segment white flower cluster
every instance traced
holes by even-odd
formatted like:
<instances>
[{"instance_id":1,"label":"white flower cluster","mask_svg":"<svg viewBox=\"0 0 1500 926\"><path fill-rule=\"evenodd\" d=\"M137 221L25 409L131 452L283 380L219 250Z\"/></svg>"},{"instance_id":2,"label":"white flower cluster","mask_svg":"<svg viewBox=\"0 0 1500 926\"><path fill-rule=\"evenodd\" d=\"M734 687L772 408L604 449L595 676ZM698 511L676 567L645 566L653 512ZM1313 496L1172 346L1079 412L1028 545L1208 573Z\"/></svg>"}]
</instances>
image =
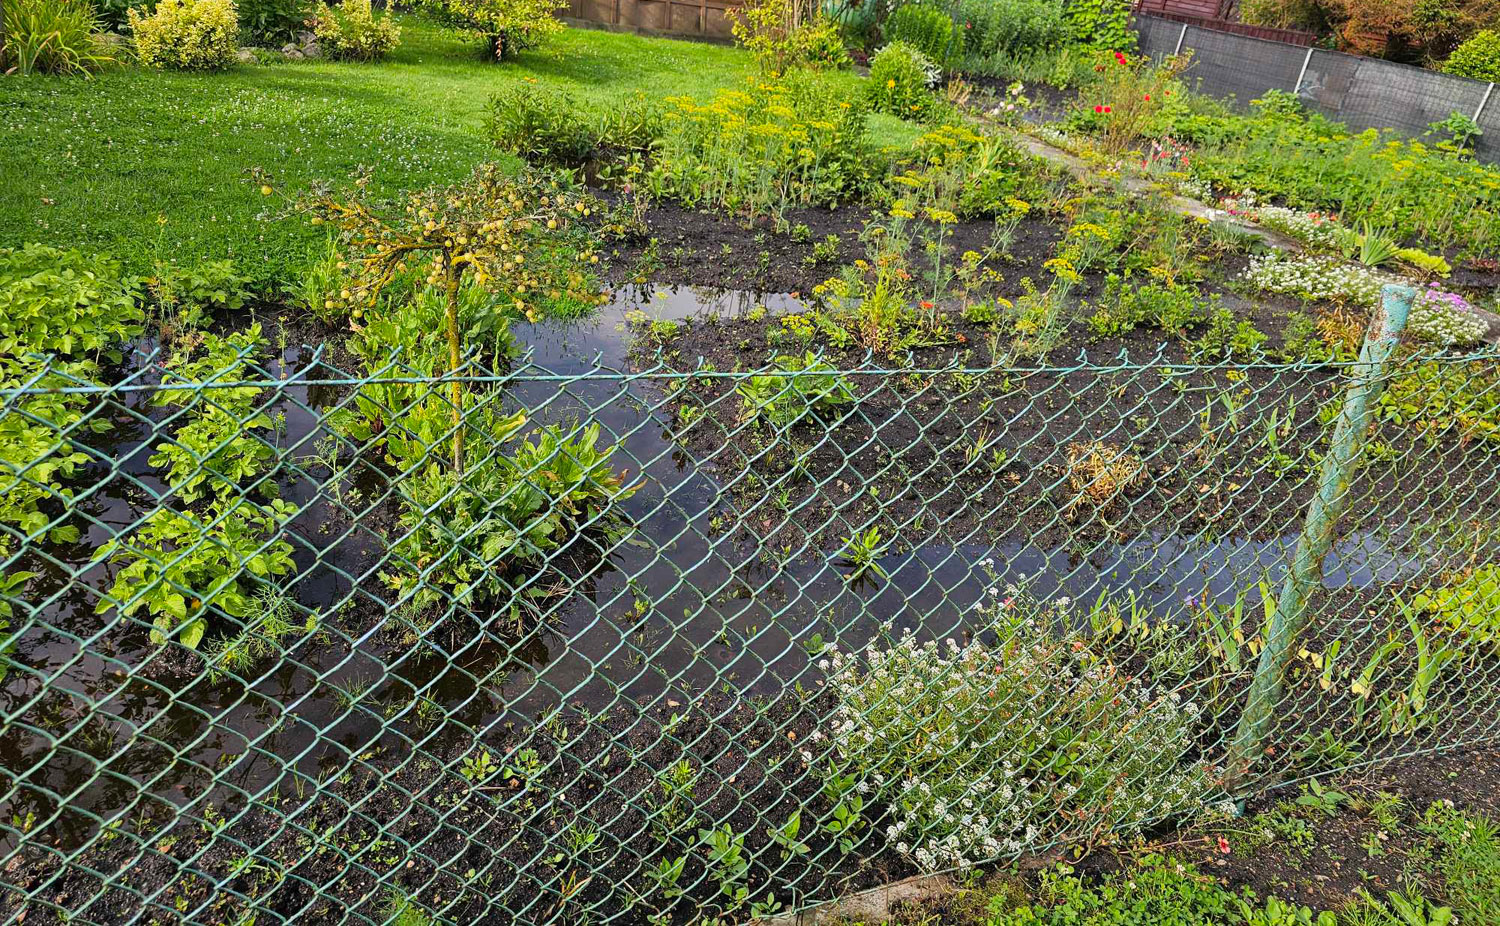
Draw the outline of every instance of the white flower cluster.
<instances>
[{"instance_id":1,"label":"white flower cluster","mask_svg":"<svg viewBox=\"0 0 1500 926\"><path fill-rule=\"evenodd\" d=\"M1487 335L1490 325L1475 313L1472 305L1459 294L1444 291L1435 283L1422 290L1412 307L1406 329L1423 340L1445 347L1462 346L1476 343Z\"/></svg>"},{"instance_id":2,"label":"white flower cluster","mask_svg":"<svg viewBox=\"0 0 1500 926\"><path fill-rule=\"evenodd\" d=\"M1171 694L1159 694L1128 679L1109 661L1093 652L1084 638L1069 631L1062 601L1043 607L1012 587L991 590L983 605L995 643L920 642L909 632L887 646L873 644L857 657L833 650L827 655L831 687L839 699L827 732L847 770L877 784L877 798L890 812L887 843L925 871L971 866L1061 839L1081 839L1111 830L1134 832L1165 816L1201 809L1211 790L1209 768L1184 760L1198 731L1199 709Z\"/></svg>"},{"instance_id":3,"label":"white flower cluster","mask_svg":"<svg viewBox=\"0 0 1500 926\"><path fill-rule=\"evenodd\" d=\"M1318 250L1334 250L1339 246L1342 227L1336 215L1317 212L1307 212L1290 208L1258 203L1255 192L1245 192L1238 197L1224 198L1219 206L1230 214L1244 218L1266 228L1282 233Z\"/></svg>"},{"instance_id":4,"label":"white flower cluster","mask_svg":"<svg viewBox=\"0 0 1500 926\"><path fill-rule=\"evenodd\" d=\"M1382 285L1399 281L1395 278L1363 266L1345 263L1337 258L1325 256L1294 256L1274 252L1252 258L1242 277L1264 291L1292 295L1307 300L1339 300L1371 307L1378 302Z\"/></svg>"}]
</instances>

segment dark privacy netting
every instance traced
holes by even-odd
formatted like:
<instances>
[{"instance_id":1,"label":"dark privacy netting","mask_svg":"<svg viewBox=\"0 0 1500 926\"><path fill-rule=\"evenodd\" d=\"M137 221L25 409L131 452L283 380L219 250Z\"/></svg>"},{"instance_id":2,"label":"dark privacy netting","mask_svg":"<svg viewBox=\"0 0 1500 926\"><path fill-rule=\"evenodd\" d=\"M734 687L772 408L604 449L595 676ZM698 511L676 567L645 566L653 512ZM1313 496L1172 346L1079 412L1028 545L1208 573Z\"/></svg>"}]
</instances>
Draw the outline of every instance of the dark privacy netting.
<instances>
[{"instance_id":1,"label":"dark privacy netting","mask_svg":"<svg viewBox=\"0 0 1500 926\"><path fill-rule=\"evenodd\" d=\"M7 501L33 499L36 516L1 530L0 919L38 923L645 923L798 908L908 874L979 864L1066 842L1096 843L1167 820L1228 811L1225 799L1332 771L1493 740L1500 728L1495 612L1500 376L1495 355L1310 364L1102 361L915 368L869 362L840 370L800 361L726 372L651 351L616 367L579 358L594 343L583 334L554 351L554 359L437 377L401 365L345 371L323 351L246 338L213 368L142 355L117 385L95 385L55 368L0 394L13 448L0 477Z\"/></svg>"},{"instance_id":2,"label":"dark privacy netting","mask_svg":"<svg viewBox=\"0 0 1500 926\"><path fill-rule=\"evenodd\" d=\"M1478 112L1482 135L1473 142L1476 157L1485 161L1500 161L1500 93L1486 99L1489 83L1390 62L1227 33L1146 16L1135 17L1141 51L1158 58L1191 49L1194 63L1185 75L1188 84L1213 97L1244 104L1273 89L1296 93L1305 105L1356 130L1390 128L1411 136L1421 135L1433 124L1457 112L1472 118Z\"/></svg>"}]
</instances>

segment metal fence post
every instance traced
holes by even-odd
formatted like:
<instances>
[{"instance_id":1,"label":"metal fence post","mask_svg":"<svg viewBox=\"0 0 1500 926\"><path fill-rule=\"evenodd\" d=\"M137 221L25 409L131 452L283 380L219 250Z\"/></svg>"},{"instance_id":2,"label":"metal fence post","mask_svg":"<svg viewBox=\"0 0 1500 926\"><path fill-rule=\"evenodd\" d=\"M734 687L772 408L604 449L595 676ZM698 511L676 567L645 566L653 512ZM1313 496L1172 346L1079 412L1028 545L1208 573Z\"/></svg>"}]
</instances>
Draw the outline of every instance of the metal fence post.
<instances>
[{"instance_id":1,"label":"metal fence post","mask_svg":"<svg viewBox=\"0 0 1500 926\"><path fill-rule=\"evenodd\" d=\"M1273 709L1281 698L1284 669L1306 619L1306 605L1312 590L1321 582L1323 560L1331 548L1338 523L1349 502L1349 483L1358 467L1376 402L1385 389L1384 370L1406 323L1416 292L1415 288L1388 284L1383 288L1380 308L1368 331L1332 437L1330 450L1322 464L1317 492L1312 501L1288 572L1282 584L1265 642L1226 763L1226 790L1237 798L1255 761L1263 754Z\"/></svg>"},{"instance_id":2,"label":"metal fence post","mask_svg":"<svg viewBox=\"0 0 1500 926\"><path fill-rule=\"evenodd\" d=\"M1173 56L1180 54L1185 38L1188 26L1185 22L1182 26L1176 45L1173 52Z\"/></svg>"},{"instance_id":3,"label":"metal fence post","mask_svg":"<svg viewBox=\"0 0 1500 926\"><path fill-rule=\"evenodd\" d=\"M1313 47L1309 46L1298 74L1292 93L1299 96L1301 85L1304 79L1314 51Z\"/></svg>"},{"instance_id":4,"label":"metal fence post","mask_svg":"<svg viewBox=\"0 0 1500 926\"><path fill-rule=\"evenodd\" d=\"M1477 123L1482 115L1495 87L1495 82L1491 81L1487 87L1483 97L1477 107L1472 120Z\"/></svg>"}]
</instances>

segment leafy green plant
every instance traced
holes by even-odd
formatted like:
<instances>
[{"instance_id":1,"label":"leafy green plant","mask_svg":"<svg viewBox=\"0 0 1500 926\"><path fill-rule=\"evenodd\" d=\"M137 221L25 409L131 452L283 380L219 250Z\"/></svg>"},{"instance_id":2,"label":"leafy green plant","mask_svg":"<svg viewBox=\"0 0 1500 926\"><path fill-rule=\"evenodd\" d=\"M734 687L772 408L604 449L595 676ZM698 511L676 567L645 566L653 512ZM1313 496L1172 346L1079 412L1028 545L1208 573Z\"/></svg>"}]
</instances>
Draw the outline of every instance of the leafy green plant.
<instances>
[{"instance_id":1,"label":"leafy green plant","mask_svg":"<svg viewBox=\"0 0 1500 926\"><path fill-rule=\"evenodd\" d=\"M1302 786L1302 792L1296 800L1298 806L1306 807L1330 817L1337 815L1341 807L1349 803L1351 799L1347 794L1330 788L1324 788L1315 778Z\"/></svg>"},{"instance_id":2,"label":"leafy green plant","mask_svg":"<svg viewBox=\"0 0 1500 926\"><path fill-rule=\"evenodd\" d=\"M243 619L251 606L249 583L287 574L293 568L291 544L276 538L284 524L296 513L294 507L278 499L265 506L240 497L220 497L201 512L180 512L160 507L129 533L110 539L98 552L95 560L121 563L108 594L99 601L96 611L103 614L117 609L126 618L143 609L153 618L152 642L161 645L172 639L191 649L196 649L207 631L210 617L221 614Z\"/></svg>"},{"instance_id":3,"label":"leafy green plant","mask_svg":"<svg viewBox=\"0 0 1500 926\"><path fill-rule=\"evenodd\" d=\"M77 251L65 251L38 244L30 244L18 249L0 249L0 354L20 358L31 353L53 353L81 357L88 355L116 362L122 357L115 346L143 333L143 313L138 304L139 286L122 274L119 264L107 258L87 256Z\"/></svg>"},{"instance_id":4,"label":"leafy green plant","mask_svg":"<svg viewBox=\"0 0 1500 926\"><path fill-rule=\"evenodd\" d=\"M184 266L172 261L157 261L153 275L145 279L162 330L178 337L204 326L214 310L232 311L243 307L247 295L246 278L236 272L232 260L218 260Z\"/></svg>"},{"instance_id":5,"label":"leafy green plant","mask_svg":"<svg viewBox=\"0 0 1500 926\"><path fill-rule=\"evenodd\" d=\"M402 512L398 520L402 535L391 547L397 566L382 573L383 580L419 611L441 602L466 608L494 602L508 608L513 621L520 623L532 597L546 593L530 570L536 561L588 527L614 529L618 505L637 491L608 463L615 448L599 449L597 424L571 435L559 425L544 428L509 452L505 443L525 425L524 412L508 416L498 413L499 398L491 397L467 414L482 451L474 467L461 474L432 463L413 469L401 486ZM430 439L442 441L441 430Z\"/></svg>"},{"instance_id":6,"label":"leafy green plant","mask_svg":"<svg viewBox=\"0 0 1500 926\"><path fill-rule=\"evenodd\" d=\"M389 13L383 16L375 16L371 8L371 0L343 0L336 9L320 2L315 15L314 32L321 46L329 56L336 59L368 62L381 58L399 43L401 30Z\"/></svg>"},{"instance_id":7,"label":"leafy green plant","mask_svg":"<svg viewBox=\"0 0 1500 926\"><path fill-rule=\"evenodd\" d=\"M1468 570L1446 584L1425 589L1414 596L1411 603L1414 610L1431 615L1469 638L1491 645L1500 644L1500 564L1491 563Z\"/></svg>"},{"instance_id":8,"label":"leafy green plant","mask_svg":"<svg viewBox=\"0 0 1500 926\"><path fill-rule=\"evenodd\" d=\"M1073 43L1097 49L1119 52L1129 51L1135 47L1136 37L1130 26L1131 4L1125 0L1075 0L1066 7L1066 18Z\"/></svg>"},{"instance_id":9,"label":"leafy green plant","mask_svg":"<svg viewBox=\"0 0 1500 926\"><path fill-rule=\"evenodd\" d=\"M802 822L800 809L794 811L784 824L779 827L768 827L766 832L774 845L780 847L783 860L808 854L810 850L808 844L799 839Z\"/></svg>"},{"instance_id":10,"label":"leafy green plant","mask_svg":"<svg viewBox=\"0 0 1500 926\"><path fill-rule=\"evenodd\" d=\"M12 69L21 76L36 74L63 75L86 74L114 61L98 37L102 25L90 0L7 0L0 32L0 75Z\"/></svg>"},{"instance_id":11,"label":"leafy green plant","mask_svg":"<svg viewBox=\"0 0 1500 926\"><path fill-rule=\"evenodd\" d=\"M1091 331L1098 337L1119 337L1145 323L1153 323L1168 333L1182 335L1191 326L1203 321L1207 313L1204 305L1193 287L1150 282L1132 286L1129 271L1122 275L1111 274L1107 279L1105 291L1088 320Z\"/></svg>"},{"instance_id":12,"label":"leafy green plant","mask_svg":"<svg viewBox=\"0 0 1500 926\"><path fill-rule=\"evenodd\" d=\"M211 495L223 496L236 493L244 483L266 471L277 453L258 431L269 431L277 424L261 405L262 387L240 382L253 374L253 357L267 345L257 322L245 330L227 335L204 334L200 346L172 356L163 367L163 386L151 397L154 405L176 405L187 410L186 422L175 432L171 440L158 444L148 462L154 466L166 468L165 478L170 488L190 504ZM274 483L266 483L268 490L275 491Z\"/></svg>"},{"instance_id":13,"label":"leafy green plant","mask_svg":"<svg viewBox=\"0 0 1500 926\"><path fill-rule=\"evenodd\" d=\"M10 668L9 653L14 650L17 631L12 630L12 621L14 614L13 600L19 600L30 580L39 574L25 571L14 572L0 572L0 682L3 682Z\"/></svg>"},{"instance_id":14,"label":"leafy green plant","mask_svg":"<svg viewBox=\"0 0 1500 926\"><path fill-rule=\"evenodd\" d=\"M739 383L735 388L741 398L745 417L753 420L762 418L776 428L790 427L810 417L825 416L856 400L850 381L835 368L808 352L801 357L784 355L776 358L775 365L780 372L755 375Z\"/></svg>"},{"instance_id":15,"label":"leafy green plant","mask_svg":"<svg viewBox=\"0 0 1500 926\"><path fill-rule=\"evenodd\" d=\"M472 784L477 785L481 784L497 774L499 769L488 750L482 750L474 754L466 757L461 761L459 770L461 775Z\"/></svg>"},{"instance_id":16,"label":"leafy green plant","mask_svg":"<svg viewBox=\"0 0 1500 926\"><path fill-rule=\"evenodd\" d=\"M522 84L504 89L489 99L488 135L497 148L520 156L533 163L578 167L588 160L600 143L600 129L573 97L565 92L545 87Z\"/></svg>"},{"instance_id":17,"label":"leafy green plant","mask_svg":"<svg viewBox=\"0 0 1500 926\"><path fill-rule=\"evenodd\" d=\"M707 853L710 877L717 881L722 895L727 899L730 909L737 908L745 902L748 896L748 884L749 861L745 854L743 834L736 834L730 824L724 823L719 829L699 829L699 837Z\"/></svg>"},{"instance_id":18,"label":"leafy green plant","mask_svg":"<svg viewBox=\"0 0 1500 926\"><path fill-rule=\"evenodd\" d=\"M941 75L941 68L918 49L904 42L892 42L880 49L871 59L868 94L872 107L877 111L903 118L924 121L933 117L939 110L938 100L931 89Z\"/></svg>"},{"instance_id":19,"label":"leafy green plant","mask_svg":"<svg viewBox=\"0 0 1500 926\"><path fill-rule=\"evenodd\" d=\"M137 56L141 63L152 67L183 70L219 70L233 64L237 49L238 18L233 0L158 0L154 11L148 15L131 8L127 15L134 38Z\"/></svg>"},{"instance_id":20,"label":"leafy green plant","mask_svg":"<svg viewBox=\"0 0 1500 926\"><path fill-rule=\"evenodd\" d=\"M1205 330L1190 344L1194 355L1203 361L1232 359L1254 360L1262 356L1262 349L1269 336L1257 328L1253 322L1247 319L1238 319L1230 309L1221 307L1210 312Z\"/></svg>"},{"instance_id":21,"label":"leafy green plant","mask_svg":"<svg viewBox=\"0 0 1500 926\"><path fill-rule=\"evenodd\" d=\"M987 926L1138 926L1154 926L1171 923L1180 926L1216 926L1242 920L1239 898L1217 885L1212 877L1201 874L1190 865L1151 853L1127 870L1098 879L1086 880L1065 864L1042 871L1033 902L999 905Z\"/></svg>"},{"instance_id":22,"label":"leafy green plant","mask_svg":"<svg viewBox=\"0 0 1500 926\"><path fill-rule=\"evenodd\" d=\"M883 579L889 578L886 571L879 563L879 559L887 552L888 545L882 539L881 532L878 527L871 527L866 531L844 539L843 555L852 568L847 578L852 582L858 580L867 573L872 573Z\"/></svg>"},{"instance_id":23,"label":"leafy green plant","mask_svg":"<svg viewBox=\"0 0 1500 926\"><path fill-rule=\"evenodd\" d=\"M98 371L91 361L53 362L49 368L40 360L15 360L0 353L0 389L27 389L5 404L5 413L0 415L0 523L11 529L0 530L0 556L13 550L12 528L22 544L43 537L59 543L75 542L80 535L76 527L66 522L72 493L65 483L91 458L71 440L74 436L108 430L109 420L96 414L101 399L86 394L57 391L89 383ZM64 513L60 518L43 511L43 501L52 498L65 500Z\"/></svg>"}]
</instances>

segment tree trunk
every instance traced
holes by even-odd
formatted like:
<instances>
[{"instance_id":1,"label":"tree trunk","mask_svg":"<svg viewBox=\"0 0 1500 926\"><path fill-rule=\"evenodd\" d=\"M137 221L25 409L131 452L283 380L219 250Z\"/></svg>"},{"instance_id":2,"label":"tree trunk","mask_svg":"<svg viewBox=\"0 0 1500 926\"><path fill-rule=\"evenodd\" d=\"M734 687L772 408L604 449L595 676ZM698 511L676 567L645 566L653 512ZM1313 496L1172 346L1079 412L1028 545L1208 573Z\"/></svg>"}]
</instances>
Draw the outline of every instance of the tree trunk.
<instances>
[{"instance_id":1,"label":"tree trunk","mask_svg":"<svg viewBox=\"0 0 1500 926\"><path fill-rule=\"evenodd\" d=\"M451 400L453 407L454 432L453 439L453 463L455 472L462 474L464 469L464 447L463 388L457 377L461 362L461 345L459 323L459 294L462 269L454 266L451 256L447 263L446 295L447 299L447 335L449 344L451 385Z\"/></svg>"}]
</instances>

